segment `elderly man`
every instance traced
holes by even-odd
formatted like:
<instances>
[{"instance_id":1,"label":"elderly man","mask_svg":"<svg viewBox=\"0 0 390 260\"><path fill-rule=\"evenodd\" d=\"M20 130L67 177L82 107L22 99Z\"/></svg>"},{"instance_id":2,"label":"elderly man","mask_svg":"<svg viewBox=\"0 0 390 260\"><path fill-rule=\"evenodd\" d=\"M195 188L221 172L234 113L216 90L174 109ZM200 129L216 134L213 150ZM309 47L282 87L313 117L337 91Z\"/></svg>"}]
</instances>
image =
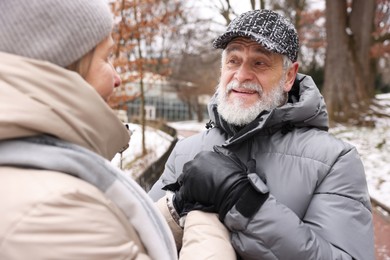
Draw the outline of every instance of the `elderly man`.
<instances>
[{"instance_id":1,"label":"elderly man","mask_svg":"<svg viewBox=\"0 0 390 260\"><path fill-rule=\"evenodd\" d=\"M294 26L282 16L270 10L248 11L232 21L225 32L214 41L214 47L223 49L220 84L209 106L209 114L214 127L206 131L179 142L169 158L164 173L149 193L155 201L164 196L163 188L171 191L166 200L172 215L182 217L192 210L215 212L230 232L232 244L238 255L243 259L374 259L372 218L369 198L363 165L355 148L328 133L328 118L324 101L311 77L297 73L298 38Z\"/></svg>"}]
</instances>

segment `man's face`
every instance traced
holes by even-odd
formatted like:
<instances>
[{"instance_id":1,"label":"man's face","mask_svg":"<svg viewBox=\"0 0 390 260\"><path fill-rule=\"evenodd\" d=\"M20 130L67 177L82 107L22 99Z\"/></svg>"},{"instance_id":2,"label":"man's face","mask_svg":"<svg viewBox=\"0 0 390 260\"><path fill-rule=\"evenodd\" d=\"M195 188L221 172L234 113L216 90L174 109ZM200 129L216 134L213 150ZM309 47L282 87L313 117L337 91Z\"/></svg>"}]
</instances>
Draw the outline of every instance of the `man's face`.
<instances>
[{"instance_id":1,"label":"man's face","mask_svg":"<svg viewBox=\"0 0 390 260\"><path fill-rule=\"evenodd\" d=\"M221 77L218 92L218 111L226 121L235 125L244 125L254 120L261 111L271 109L281 105L285 100L286 93L291 87L286 78L287 74L283 69L283 60L282 55L269 52L257 43L247 38L240 37L233 39L227 46L222 61Z\"/></svg>"}]
</instances>

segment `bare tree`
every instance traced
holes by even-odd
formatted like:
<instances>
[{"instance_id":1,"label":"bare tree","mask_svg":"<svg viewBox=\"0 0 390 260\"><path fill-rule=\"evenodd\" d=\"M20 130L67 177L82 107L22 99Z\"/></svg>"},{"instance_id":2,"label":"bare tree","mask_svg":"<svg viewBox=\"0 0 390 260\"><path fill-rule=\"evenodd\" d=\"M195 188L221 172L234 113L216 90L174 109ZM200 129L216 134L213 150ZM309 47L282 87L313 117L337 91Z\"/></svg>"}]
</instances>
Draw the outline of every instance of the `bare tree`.
<instances>
[{"instance_id":1,"label":"bare tree","mask_svg":"<svg viewBox=\"0 0 390 260\"><path fill-rule=\"evenodd\" d=\"M251 9L253 10L258 9L265 9L265 0L250 0L251 5Z\"/></svg>"},{"instance_id":2,"label":"bare tree","mask_svg":"<svg viewBox=\"0 0 390 260\"><path fill-rule=\"evenodd\" d=\"M380 80L377 83L376 89L379 91L390 91L390 0L377 0L376 8L375 21L375 31L373 34L373 45L371 48L371 53L373 58L377 61L373 63L372 68L377 73L375 73Z\"/></svg>"},{"instance_id":3,"label":"bare tree","mask_svg":"<svg viewBox=\"0 0 390 260\"><path fill-rule=\"evenodd\" d=\"M179 31L175 36L173 45L175 46L174 56L172 56L172 73L170 76L170 84L175 87L179 98L187 105L189 113L188 118L192 119L193 114L196 114L198 121L202 121L205 108L199 101L201 97L205 95L209 96L214 92L219 79L220 57L220 51L213 49L212 42L218 33L216 29L222 26L211 18L199 18L203 9L188 3L183 9L182 18L183 16L183 24L180 26ZM206 3L210 5L215 3Z\"/></svg>"},{"instance_id":4,"label":"bare tree","mask_svg":"<svg viewBox=\"0 0 390 260\"><path fill-rule=\"evenodd\" d=\"M357 123L360 118L360 112L367 109L371 99L373 85L370 67L370 49L372 41L373 26L375 7L375 0L353 0L350 6L347 0L326 0L326 20L327 46L325 70L324 96L326 100L330 119L332 121Z\"/></svg>"},{"instance_id":5,"label":"bare tree","mask_svg":"<svg viewBox=\"0 0 390 260\"><path fill-rule=\"evenodd\" d=\"M167 65L169 60L166 46L164 41L164 37L169 37L169 32L174 30L176 17L180 15L180 2L176 1L152 0L117 0L111 3L114 15L117 22L114 29L113 36L116 43L114 65L121 74L122 78L122 89L115 96L120 98L112 99L110 104L113 108L120 106L114 101L127 102L131 100L123 100L127 98L140 98L141 101L140 114L142 129L142 156L147 153L145 145L145 120L144 77L146 72L159 73L169 73L170 69L165 69L163 65ZM139 92L134 95L127 95L129 84L131 82L137 82L139 86Z\"/></svg>"},{"instance_id":6,"label":"bare tree","mask_svg":"<svg viewBox=\"0 0 390 260\"><path fill-rule=\"evenodd\" d=\"M282 13L289 18L296 26L300 40L300 69L317 73L317 77L321 79L326 78L326 87L323 92L328 105L331 120L344 121L351 119L356 122L362 118L361 112L367 109L374 94L374 80L377 74L377 67L384 71L389 63L390 45L389 37L390 19L390 0L323 0L327 7L326 15L324 10L316 10L309 8L313 1L301 0L288 0L260 1L250 0L251 8L269 8ZM237 14L232 6L232 0L220 0L208 5L224 18L226 26ZM327 64L326 73L322 73L325 59ZM328 22L324 29L324 14ZM387 79L386 74L382 78Z\"/></svg>"}]
</instances>

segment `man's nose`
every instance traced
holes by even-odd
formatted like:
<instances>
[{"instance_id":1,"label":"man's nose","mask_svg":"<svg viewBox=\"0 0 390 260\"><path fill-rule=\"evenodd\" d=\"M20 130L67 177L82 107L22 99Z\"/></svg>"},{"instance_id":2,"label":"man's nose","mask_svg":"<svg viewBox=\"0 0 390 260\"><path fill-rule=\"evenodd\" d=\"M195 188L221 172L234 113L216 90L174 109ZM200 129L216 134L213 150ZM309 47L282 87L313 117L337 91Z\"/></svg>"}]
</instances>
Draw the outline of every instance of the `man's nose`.
<instances>
[{"instance_id":1,"label":"man's nose","mask_svg":"<svg viewBox=\"0 0 390 260\"><path fill-rule=\"evenodd\" d=\"M254 75L252 70L251 70L249 65L244 63L243 62L236 72L235 77L238 82L242 83L247 81L251 81L254 79Z\"/></svg>"}]
</instances>

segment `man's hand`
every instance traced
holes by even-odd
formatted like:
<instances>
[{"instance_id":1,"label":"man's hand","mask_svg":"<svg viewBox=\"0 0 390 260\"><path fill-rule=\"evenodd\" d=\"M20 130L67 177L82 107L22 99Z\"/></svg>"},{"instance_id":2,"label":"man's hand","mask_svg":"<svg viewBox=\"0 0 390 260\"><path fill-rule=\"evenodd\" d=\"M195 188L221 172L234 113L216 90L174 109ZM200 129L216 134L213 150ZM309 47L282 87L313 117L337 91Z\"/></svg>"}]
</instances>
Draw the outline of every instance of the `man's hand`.
<instances>
[{"instance_id":1,"label":"man's hand","mask_svg":"<svg viewBox=\"0 0 390 260\"><path fill-rule=\"evenodd\" d=\"M175 190L174 205L180 215L185 215L189 210L198 209L209 212L217 212L222 222L226 214L239 200L245 194L251 194L250 198L255 199L255 201L242 202L250 204L248 212L248 205L244 205L243 215L252 215L261 205L265 199L259 200L259 196L266 196L255 190L247 178L248 168L235 154L224 148L215 146L213 151L204 151L197 154L195 158L184 165L183 173L179 178L176 184L166 186L165 189ZM239 206L238 210L243 207Z\"/></svg>"}]
</instances>

